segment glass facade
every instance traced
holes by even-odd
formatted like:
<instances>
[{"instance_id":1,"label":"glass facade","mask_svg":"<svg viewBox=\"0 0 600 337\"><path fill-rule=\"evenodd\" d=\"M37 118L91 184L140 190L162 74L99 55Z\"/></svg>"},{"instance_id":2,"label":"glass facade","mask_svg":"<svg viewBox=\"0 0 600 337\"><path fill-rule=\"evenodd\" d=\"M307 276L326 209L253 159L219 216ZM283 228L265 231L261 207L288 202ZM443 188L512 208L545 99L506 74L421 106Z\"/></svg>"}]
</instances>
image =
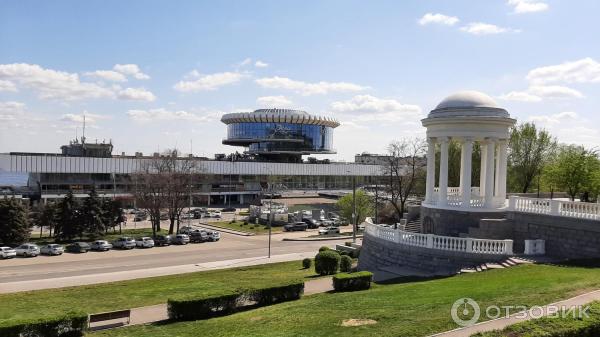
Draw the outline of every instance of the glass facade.
<instances>
[{"instance_id":1,"label":"glass facade","mask_svg":"<svg viewBox=\"0 0 600 337\"><path fill-rule=\"evenodd\" d=\"M236 141L245 142L249 147L249 152L276 152L280 151L289 152L309 152L313 153L322 152L329 152L333 151L333 128L327 126L303 124L283 123L258 123L243 122L229 124L227 132L227 141Z\"/></svg>"}]
</instances>

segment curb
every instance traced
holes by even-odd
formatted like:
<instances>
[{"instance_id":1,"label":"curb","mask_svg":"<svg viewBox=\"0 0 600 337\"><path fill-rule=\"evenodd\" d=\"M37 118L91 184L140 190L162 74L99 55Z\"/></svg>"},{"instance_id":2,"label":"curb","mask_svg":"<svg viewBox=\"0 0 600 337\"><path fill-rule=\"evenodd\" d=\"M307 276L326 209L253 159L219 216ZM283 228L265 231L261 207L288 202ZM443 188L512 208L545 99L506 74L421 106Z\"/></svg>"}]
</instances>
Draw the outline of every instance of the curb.
<instances>
[{"instance_id":1,"label":"curb","mask_svg":"<svg viewBox=\"0 0 600 337\"><path fill-rule=\"evenodd\" d=\"M313 238L283 238L282 241L321 241L342 240L351 239L354 237L352 236L342 236L338 237L333 237ZM361 238L364 236L362 235L357 235L356 238Z\"/></svg>"}]
</instances>

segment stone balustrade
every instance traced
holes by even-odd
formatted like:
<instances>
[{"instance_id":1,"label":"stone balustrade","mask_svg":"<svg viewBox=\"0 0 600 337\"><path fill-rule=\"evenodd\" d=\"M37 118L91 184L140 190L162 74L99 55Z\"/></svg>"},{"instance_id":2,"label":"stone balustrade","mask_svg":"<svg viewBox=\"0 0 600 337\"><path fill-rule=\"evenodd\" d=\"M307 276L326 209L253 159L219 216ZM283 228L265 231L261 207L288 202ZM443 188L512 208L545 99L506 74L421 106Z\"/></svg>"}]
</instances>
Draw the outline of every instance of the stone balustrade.
<instances>
[{"instance_id":1,"label":"stone balustrade","mask_svg":"<svg viewBox=\"0 0 600 337\"><path fill-rule=\"evenodd\" d=\"M366 227L366 233L381 239L399 244L445 251L450 251L480 254L509 255L513 254L513 240L494 240L441 236L430 234L426 234L414 233L375 224L368 224Z\"/></svg>"},{"instance_id":2,"label":"stone balustrade","mask_svg":"<svg viewBox=\"0 0 600 337\"><path fill-rule=\"evenodd\" d=\"M579 218L585 219L600 220L600 204L592 203L577 202L548 199L529 198L525 197L511 196L509 199L509 210L515 212L532 213Z\"/></svg>"},{"instance_id":3,"label":"stone balustrade","mask_svg":"<svg viewBox=\"0 0 600 337\"><path fill-rule=\"evenodd\" d=\"M460 187L448 187L447 198L444 206L456 208L463 208L463 199L461 194ZM485 197L480 194L480 187L471 187L471 192L469 208L486 208ZM439 191L439 187L435 187L433 193L431 200L425 203L434 206L442 205L441 200L442 196ZM493 208L502 208L506 206L506 200L502 197L493 196L491 206Z\"/></svg>"}]
</instances>

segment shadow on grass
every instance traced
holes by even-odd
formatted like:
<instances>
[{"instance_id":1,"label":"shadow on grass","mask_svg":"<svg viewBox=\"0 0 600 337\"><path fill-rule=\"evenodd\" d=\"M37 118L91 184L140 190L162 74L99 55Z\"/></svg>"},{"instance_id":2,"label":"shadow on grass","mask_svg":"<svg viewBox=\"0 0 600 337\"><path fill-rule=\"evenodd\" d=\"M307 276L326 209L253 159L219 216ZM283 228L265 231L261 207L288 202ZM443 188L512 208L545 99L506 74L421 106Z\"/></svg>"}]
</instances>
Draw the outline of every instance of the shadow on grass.
<instances>
[{"instance_id":1,"label":"shadow on grass","mask_svg":"<svg viewBox=\"0 0 600 337\"><path fill-rule=\"evenodd\" d=\"M446 275L444 276L426 276L428 277L422 276L403 276L395 278L382 281L374 282L375 283L379 285L387 285L407 283L421 282L442 279L452 277L455 275Z\"/></svg>"}]
</instances>

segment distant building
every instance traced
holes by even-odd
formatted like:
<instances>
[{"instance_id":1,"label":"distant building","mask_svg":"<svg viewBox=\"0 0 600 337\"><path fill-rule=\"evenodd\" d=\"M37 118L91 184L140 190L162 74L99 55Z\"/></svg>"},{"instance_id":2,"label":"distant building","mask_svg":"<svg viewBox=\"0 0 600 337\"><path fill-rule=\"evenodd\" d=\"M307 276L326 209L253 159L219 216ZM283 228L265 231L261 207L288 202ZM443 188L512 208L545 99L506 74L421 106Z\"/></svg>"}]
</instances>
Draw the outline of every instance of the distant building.
<instances>
[{"instance_id":1,"label":"distant building","mask_svg":"<svg viewBox=\"0 0 600 337\"><path fill-rule=\"evenodd\" d=\"M363 153L355 155L355 161L353 162L360 164L377 165L381 165L383 166L388 164L390 160L391 156L387 155L379 154L372 154L367 152L363 152Z\"/></svg>"}]
</instances>

